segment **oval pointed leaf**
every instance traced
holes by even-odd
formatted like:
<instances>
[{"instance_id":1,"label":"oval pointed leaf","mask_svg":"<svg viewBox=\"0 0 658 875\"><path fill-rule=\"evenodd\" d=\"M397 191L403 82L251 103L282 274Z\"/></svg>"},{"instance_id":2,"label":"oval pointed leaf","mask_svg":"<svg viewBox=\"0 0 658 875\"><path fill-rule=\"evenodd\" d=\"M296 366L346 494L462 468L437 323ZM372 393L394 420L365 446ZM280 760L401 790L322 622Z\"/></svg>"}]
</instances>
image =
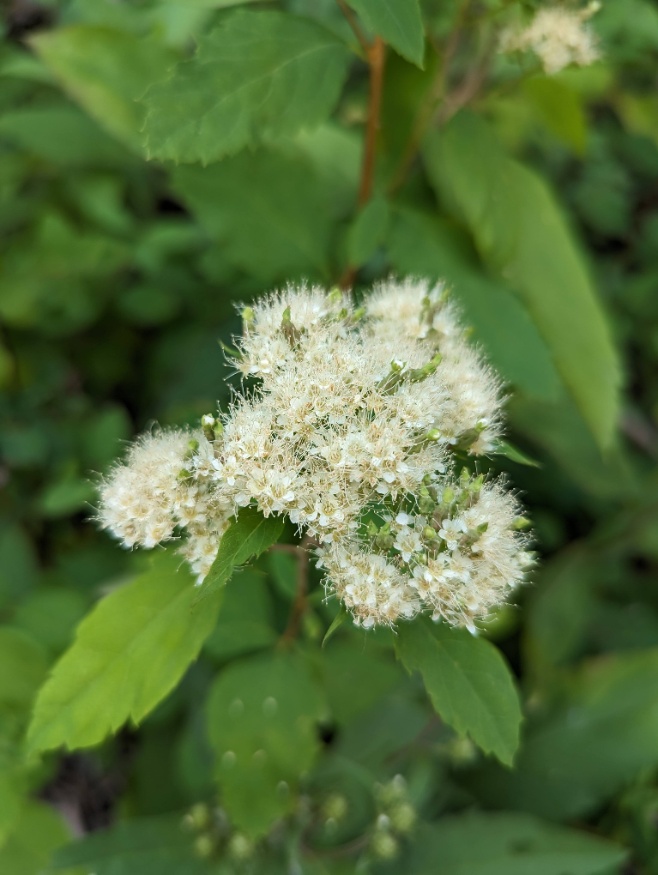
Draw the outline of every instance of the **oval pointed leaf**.
<instances>
[{"instance_id":1,"label":"oval pointed leaf","mask_svg":"<svg viewBox=\"0 0 658 875\"><path fill-rule=\"evenodd\" d=\"M241 510L238 516L231 524L221 539L217 555L203 583L195 601L204 600L225 586L236 567L259 555L278 540L283 531L284 523L283 517L270 516L266 518L255 508L248 507Z\"/></svg>"},{"instance_id":2,"label":"oval pointed leaf","mask_svg":"<svg viewBox=\"0 0 658 875\"><path fill-rule=\"evenodd\" d=\"M94 25L81 24L46 31L31 38L30 43L40 58L71 96L107 131L128 145L139 149L140 143L139 131L143 122L144 109L137 101L152 83L165 77L173 55L156 40L138 37L125 31Z\"/></svg>"},{"instance_id":3,"label":"oval pointed leaf","mask_svg":"<svg viewBox=\"0 0 658 875\"><path fill-rule=\"evenodd\" d=\"M208 734L216 759L215 774L221 786L223 804L237 827L254 836L265 834L274 821L294 808L296 786L301 775L311 767L320 748L315 725L323 713L323 698L304 658L298 653L267 653L229 666L220 674L211 691L208 703Z\"/></svg>"},{"instance_id":4,"label":"oval pointed leaf","mask_svg":"<svg viewBox=\"0 0 658 875\"><path fill-rule=\"evenodd\" d=\"M551 875L600 875L604 872L617 872L628 853L621 846L580 830L570 829L542 821L524 814L470 812L464 815L444 817L435 825L422 826L415 835L412 851L399 869L407 875L419 875L435 871L444 875Z\"/></svg>"},{"instance_id":5,"label":"oval pointed leaf","mask_svg":"<svg viewBox=\"0 0 658 875\"><path fill-rule=\"evenodd\" d=\"M315 22L278 12L251 12L239 10L225 18L218 28L200 40L197 53L193 59L178 65L169 79L152 87L143 99L147 108L144 141L149 157L184 162L212 162L241 149L316 125L328 116L337 101L347 70L349 51L340 40Z\"/></svg>"},{"instance_id":6,"label":"oval pointed leaf","mask_svg":"<svg viewBox=\"0 0 658 875\"><path fill-rule=\"evenodd\" d=\"M367 27L380 36L400 54L418 66L422 67L424 52L424 30L420 7L418 0L347 0L350 6L357 11Z\"/></svg>"},{"instance_id":7,"label":"oval pointed leaf","mask_svg":"<svg viewBox=\"0 0 658 875\"><path fill-rule=\"evenodd\" d=\"M204 641L215 625L221 596L216 593L200 610L193 607L196 592L192 576L182 568L180 559L163 552L156 557L149 571L105 597L79 626L75 642L59 661L38 696L28 736L28 747L32 753L64 745L70 749L94 745L129 720L138 722L156 706L176 685L189 665L197 656Z\"/></svg>"},{"instance_id":8,"label":"oval pointed leaf","mask_svg":"<svg viewBox=\"0 0 658 875\"><path fill-rule=\"evenodd\" d=\"M468 226L483 260L523 301L552 355L557 368L588 426L602 448L610 444L618 414L620 374L618 359L603 312L575 241L554 197L544 181L536 174L507 156L484 121L468 113L461 113L443 131L428 138L423 151L430 178L445 205Z\"/></svg>"},{"instance_id":9,"label":"oval pointed leaf","mask_svg":"<svg viewBox=\"0 0 658 875\"><path fill-rule=\"evenodd\" d=\"M500 653L492 644L461 629L456 629L424 619L419 619L414 622L400 625L396 642L398 656L409 671L419 670L434 708L440 717L460 734L467 734L485 753L492 753L505 764L511 764L518 744L520 723L522 718L518 696L511 674Z\"/></svg>"}]
</instances>

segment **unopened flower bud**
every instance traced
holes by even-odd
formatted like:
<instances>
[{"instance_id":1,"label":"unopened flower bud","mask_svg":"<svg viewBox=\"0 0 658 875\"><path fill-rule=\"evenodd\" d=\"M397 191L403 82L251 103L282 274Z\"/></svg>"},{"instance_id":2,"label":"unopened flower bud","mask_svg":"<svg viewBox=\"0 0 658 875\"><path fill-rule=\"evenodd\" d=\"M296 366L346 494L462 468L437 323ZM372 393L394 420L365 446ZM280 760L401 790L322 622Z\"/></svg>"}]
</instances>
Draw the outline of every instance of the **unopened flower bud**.
<instances>
[{"instance_id":1,"label":"unopened flower bud","mask_svg":"<svg viewBox=\"0 0 658 875\"><path fill-rule=\"evenodd\" d=\"M409 832L413 827L416 821L416 812L413 806L409 802L404 802L391 809L390 814L390 819L393 830L399 834L404 834Z\"/></svg>"},{"instance_id":2,"label":"unopened flower bud","mask_svg":"<svg viewBox=\"0 0 658 875\"><path fill-rule=\"evenodd\" d=\"M399 849L399 842L390 832L377 830L373 835L370 844L370 848L374 856L382 860L392 860L397 856Z\"/></svg>"},{"instance_id":3,"label":"unopened flower bud","mask_svg":"<svg viewBox=\"0 0 658 875\"><path fill-rule=\"evenodd\" d=\"M332 793L323 802L321 811L323 817L337 821L343 820L347 813L348 809L348 802L344 795L337 793Z\"/></svg>"},{"instance_id":4,"label":"unopened flower bud","mask_svg":"<svg viewBox=\"0 0 658 875\"><path fill-rule=\"evenodd\" d=\"M194 855L202 859L207 859L211 857L215 850L215 843L210 835L204 833L198 836L195 840L193 846Z\"/></svg>"},{"instance_id":5,"label":"unopened flower bud","mask_svg":"<svg viewBox=\"0 0 658 875\"><path fill-rule=\"evenodd\" d=\"M251 858L255 849L253 842L248 837L241 833L235 832L230 838L227 847L228 853L231 858L237 862L245 861Z\"/></svg>"},{"instance_id":6,"label":"unopened flower bud","mask_svg":"<svg viewBox=\"0 0 658 875\"><path fill-rule=\"evenodd\" d=\"M249 330L253 326L255 322L255 316L254 309L248 306L242 309L241 315L243 323L245 330Z\"/></svg>"}]
</instances>

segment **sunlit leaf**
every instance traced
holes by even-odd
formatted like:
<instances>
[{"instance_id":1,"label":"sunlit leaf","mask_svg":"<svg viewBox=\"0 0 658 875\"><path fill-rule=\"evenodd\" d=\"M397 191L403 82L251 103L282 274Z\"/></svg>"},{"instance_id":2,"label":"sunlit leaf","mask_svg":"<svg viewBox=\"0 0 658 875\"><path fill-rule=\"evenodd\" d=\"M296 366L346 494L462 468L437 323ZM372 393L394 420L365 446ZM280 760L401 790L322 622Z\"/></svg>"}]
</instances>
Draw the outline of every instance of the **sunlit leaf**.
<instances>
[{"instance_id":1,"label":"sunlit leaf","mask_svg":"<svg viewBox=\"0 0 658 875\"><path fill-rule=\"evenodd\" d=\"M36 752L64 745L70 749L94 745L128 721L139 722L170 692L196 657L205 639L215 626L221 593L212 594L199 608L192 605L196 592L192 575L181 566L181 559L163 552L156 556L149 571L105 597L79 626L75 642L59 661L38 696L28 738L29 750Z\"/></svg>"}]
</instances>

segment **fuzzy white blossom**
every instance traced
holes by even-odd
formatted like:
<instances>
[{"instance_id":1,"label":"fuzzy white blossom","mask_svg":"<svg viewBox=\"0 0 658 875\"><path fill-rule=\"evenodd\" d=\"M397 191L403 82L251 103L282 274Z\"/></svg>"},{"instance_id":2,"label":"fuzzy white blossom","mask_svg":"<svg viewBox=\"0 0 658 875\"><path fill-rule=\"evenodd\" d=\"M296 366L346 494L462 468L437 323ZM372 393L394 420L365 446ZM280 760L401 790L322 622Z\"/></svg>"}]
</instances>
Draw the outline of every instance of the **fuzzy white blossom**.
<instances>
[{"instance_id":1,"label":"fuzzy white blossom","mask_svg":"<svg viewBox=\"0 0 658 875\"><path fill-rule=\"evenodd\" d=\"M338 596L361 625L392 624L423 610L469 629L522 580L527 558L515 499L499 485L455 471L454 452L476 455L493 451L500 434L501 384L471 346L443 286L417 280L381 284L359 309L342 293L302 287L271 294L243 312L244 329L233 362L252 387L237 394L227 414L203 416L199 433L167 432L144 437L112 472L102 488L99 520L128 546L147 546L178 537L182 554L202 582L211 565L223 532L241 507L255 506L265 516L284 515L317 543L318 564L326 570L328 591Z\"/></svg>"},{"instance_id":2,"label":"fuzzy white blossom","mask_svg":"<svg viewBox=\"0 0 658 875\"><path fill-rule=\"evenodd\" d=\"M512 26L503 31L500 40L500 50L505 53L520 51L532 51L540 61L545 72L551 75L572 64L579 66L588 66L600 57L596 36L587 22L600 8L599 2L592 2L587 6L579 10L560 5L541 8L526 27Z\"/></svg>"}]
</instances>

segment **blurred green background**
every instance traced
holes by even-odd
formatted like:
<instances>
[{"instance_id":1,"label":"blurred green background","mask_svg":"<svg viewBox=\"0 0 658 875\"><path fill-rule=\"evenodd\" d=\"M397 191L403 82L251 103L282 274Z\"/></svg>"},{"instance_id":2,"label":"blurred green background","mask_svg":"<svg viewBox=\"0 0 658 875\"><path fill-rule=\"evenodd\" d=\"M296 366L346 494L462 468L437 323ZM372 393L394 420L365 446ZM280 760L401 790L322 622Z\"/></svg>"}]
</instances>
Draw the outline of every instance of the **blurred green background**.
<instances>
[{"instance_id":1,"label":"blurred green background","mask_svg":"<svg viewBox=\"0 0 658 875\"><path fill-rule=\"evenodd\" d=\"M0 868L9 875L36 875L63 836L34 797L68 805L80 830L185 808L208 792L197 758L198 698L228 654L210 649L179 691L137 733L128 731L98 751L52 759L37 768L23 764L19 747L32 700L46 670L70 643L76 624L102 593L136 569L136 562L91 525L96 482L135 434L152 426L192 422L228 398L221 346L238 329L235 304L302 277L331 287L351 269L359 290L392 273L447 278L477 340L508 383L509 439L541 464L539 468L505 464L529 509L541 563L518 603L493 618L488 633L508 657L523 691L528 715L525 741L514 773L474 756L453 739L414 750L417 771L432 774L431 812L435 815L471 807L527 813L613 838L632 849L626 873L658 873L658 59L658 7L650 0L608 0L592 22L601 43L601 62L551 77L490 52L501 15L543 4L423 1L427 46L423 70L391 49L387 54L374 194L364 209L356 205L369 89L367 65L353 53L344 66L341 96L319 117L278 138L252 137L241 150L204 163L147 159L143 94L233 10L222 0L64 0L56 2L5 1L0 26L0 719ZM444 84L452 95L479 60L489 59L488 78L441 130L433 125L406 163L409 136L455 31L461 33ZM252 15L278 9L306 18L355 48L347 22L334 0L248 3ZM533 173L532 182L509 162L519 159ZM271 642L262 627L249 650ZM423 862L409 862L407 872L425 872ZM521 238L524 256L508 256ZM408 709L402 725L418 718ZM15 665L26 669L14 684Z\"/></svg>"}]
</instances>

